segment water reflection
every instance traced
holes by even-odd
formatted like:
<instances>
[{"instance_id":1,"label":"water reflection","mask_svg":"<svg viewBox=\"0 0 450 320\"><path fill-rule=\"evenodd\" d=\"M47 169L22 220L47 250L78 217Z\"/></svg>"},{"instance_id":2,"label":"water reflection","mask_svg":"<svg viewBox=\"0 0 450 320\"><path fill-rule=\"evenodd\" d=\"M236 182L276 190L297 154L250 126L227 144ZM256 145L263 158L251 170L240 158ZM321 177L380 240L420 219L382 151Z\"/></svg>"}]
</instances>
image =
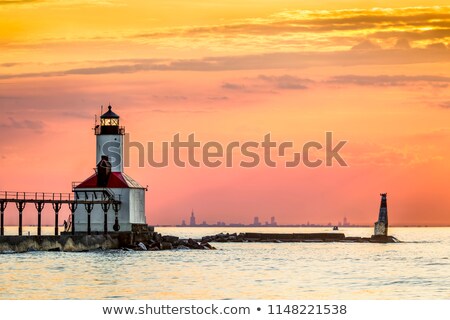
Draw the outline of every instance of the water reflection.
<instances>
[{"instance_id":1,"label":"water reflection","mask_svg":"<svg viewBox=\"0 0 450 320\"><path fill-rule=\"evenodd\" d=\"M40 252L0 255L0 299L7 299L439 299L450 299L450 228L391 228L392 234L407 242L398 244L334 243L285 243L281 244L265 243L216 243L217 251L184 250L153 252L99 251L86 253ZM228 230L224 229L183 228L169 229L157 230L163 233L195 238ZM342 230L346 235L369 236L373 230L367 228L351 228ZM277 229L276 232L319 232L324 230L298 229ZM265 228L264 232L274 232ZM238 233L244 230L235 228Z\"/></svg>"}]
</instances>

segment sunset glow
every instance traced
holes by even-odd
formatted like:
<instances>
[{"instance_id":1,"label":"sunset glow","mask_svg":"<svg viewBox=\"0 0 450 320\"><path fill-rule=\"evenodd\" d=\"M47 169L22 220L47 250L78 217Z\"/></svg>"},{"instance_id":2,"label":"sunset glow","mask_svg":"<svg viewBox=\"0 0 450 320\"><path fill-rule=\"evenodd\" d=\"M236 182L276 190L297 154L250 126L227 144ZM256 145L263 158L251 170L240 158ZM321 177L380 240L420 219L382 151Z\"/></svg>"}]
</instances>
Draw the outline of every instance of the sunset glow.
<instances>
[{"instance_id":1,"label":"sunset glow","mask_svg":"<svg viewBox=\"0 0 450 320\"><path fill-rule=\"evenodd\" d=\"M450 89L450 7L447 1L394 1L361 1L295 1L291 0L227 1L122 1L118 0L90 1L79 0L5 1L0 2L0 191L21 191L71 192L71 182L85 179L92 174L95 163L94 115L100 113L100 106L112 105L133 141L155 143L159 156L161 142L171 140L177 132L185 139L193 132L202 142L217 141L225 145L233 141L261 141L268 132L276 142L291 141L299 148L309 140L324 142L326 132L333 132L335 139L348 141L341 153L349 167L289 168L270 168L262 164L255 168L225 167L179 168L172 164L166 168L139 167L135 149L131 149L131 162L126 172L149 189L146 196L147 223L152 224L180 224L194 208L198 221L249 223L258 215L263 222L275 216L279 224L336 223L346 217L353 224L372 225L377 216L380 192L387 192L391 225L450 226ZM36 217L33 208L26 208L23 222L34 225ZM16 208L7 208L6 224L17 224ZM51 209L45 208L44 222L52 223Z\"/></svg>"}]
</instances>

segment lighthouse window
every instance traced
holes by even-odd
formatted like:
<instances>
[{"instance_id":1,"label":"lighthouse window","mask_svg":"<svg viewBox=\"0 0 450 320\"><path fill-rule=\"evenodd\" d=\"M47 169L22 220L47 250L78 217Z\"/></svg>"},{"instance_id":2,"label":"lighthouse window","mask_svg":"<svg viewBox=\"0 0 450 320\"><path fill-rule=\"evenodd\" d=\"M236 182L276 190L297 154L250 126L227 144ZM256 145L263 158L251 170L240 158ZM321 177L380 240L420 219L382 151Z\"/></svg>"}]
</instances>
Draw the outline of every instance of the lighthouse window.
<instances>
[{"instance_id":1,"label":"lighthouse window","mask_svg":"<svg viewBox=\"0 0 450 320\"><path fill-rule=\"evenodd\" d=\"M104 118L102 119L101 120L101 125L104 126L117 126L119 125L119 121L118 119L110 118Z\"/></svg>"}]
</instances>

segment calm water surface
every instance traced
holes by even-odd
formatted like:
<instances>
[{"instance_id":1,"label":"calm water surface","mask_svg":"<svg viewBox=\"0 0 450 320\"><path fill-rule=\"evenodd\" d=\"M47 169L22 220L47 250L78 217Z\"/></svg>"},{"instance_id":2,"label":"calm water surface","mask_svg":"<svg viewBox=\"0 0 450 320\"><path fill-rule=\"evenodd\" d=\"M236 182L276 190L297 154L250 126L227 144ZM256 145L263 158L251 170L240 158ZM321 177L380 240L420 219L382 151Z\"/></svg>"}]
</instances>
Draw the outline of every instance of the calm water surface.
<instances>
[{"instance_id":1,"label":"calm water surface","mask_svg":"<svg viewBox=\"0 0 450 320\"><path fill-rule=\"evenodd\" d=\"M0 299L450 299L450 228L391 228L390 232L405 243L391 244L324 243L214 243L218 250L210 251L187 250L150 252L101 251L88 253L36 252L0 255ZM330 230L323 228L156 228L161 233L195 238L221 232L321 232ZM372 228L344 228L340 230L348 236L371 236ZM16 229L8 228L7 233L14 234ZM53 228L47 228L46 233L51 234Z\"/></svg>"}]
</instances>

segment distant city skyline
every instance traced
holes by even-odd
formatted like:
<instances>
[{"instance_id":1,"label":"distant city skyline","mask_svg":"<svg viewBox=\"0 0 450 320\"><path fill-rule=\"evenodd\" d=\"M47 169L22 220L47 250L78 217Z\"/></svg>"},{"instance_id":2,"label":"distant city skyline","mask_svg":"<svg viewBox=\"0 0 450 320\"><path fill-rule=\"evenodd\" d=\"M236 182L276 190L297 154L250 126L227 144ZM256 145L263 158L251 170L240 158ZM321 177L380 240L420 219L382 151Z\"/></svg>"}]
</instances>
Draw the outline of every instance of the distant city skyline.
<instances>
[{"instance_id":1,"label":"distant city skyline","mask_svg":"<svg viewBox=\"0 0 450 320\"><path fill-rule=\"evenodd\" d=\"M181 222L182 223L176 226L183 227L206 227L210 226L237 227L262 227L293 226L312 227L321 226L332 227L336 226L341 227L353 227L357 225L351 225L350 221L344 216L341 223L339 220L336 224L329 222L326 224L314 223L310 223L308 220L306 223L278 225L275 216L270 216L270 221L266 221L262 223L259 216L255 216L252 223L246 224L243 222L231 222L227 223L223 221L218 221L215 223L208 223L205 219L199 225L197 222L197 218L194 211L193 209L190 214L189 221L189 225L184 218ZM357 226L365 226L363 225L359 225Z\"/></svg>"}]
</instances>

